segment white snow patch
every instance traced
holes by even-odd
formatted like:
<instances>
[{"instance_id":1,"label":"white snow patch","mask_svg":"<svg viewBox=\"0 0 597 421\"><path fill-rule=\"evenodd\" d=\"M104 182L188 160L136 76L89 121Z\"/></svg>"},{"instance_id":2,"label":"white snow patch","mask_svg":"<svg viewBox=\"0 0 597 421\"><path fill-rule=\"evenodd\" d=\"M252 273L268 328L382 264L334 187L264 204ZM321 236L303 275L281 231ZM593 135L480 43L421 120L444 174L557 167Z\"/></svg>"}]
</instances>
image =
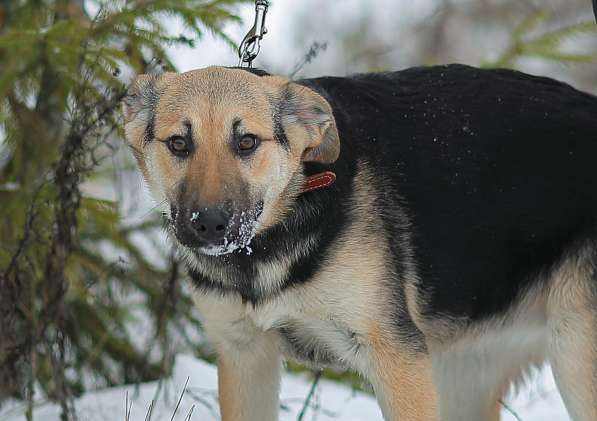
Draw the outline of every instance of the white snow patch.
<instances>
[{"instance_id":1,"label":"white snow patch","mask_svg":"<svg viewBox=\"0 0 597 421\"><path fill-rule=\"evenodd\" d=\"M238 217L238 233L232 234L228 231L225 236L223 245L203 247L199 249L204 254L212 256L220 256L232 253L236 251L245 251L247 255L251 255L253 251L250 245L257 231L258 225L259 212L255 209L250 211L242 211Z\"/></svg>"},{"instance_id":2,"label":"white snow patch","mask_svg":"<svg viewBox=\"0 0 597 421\"><path fill-rule=\"evenodd\" d=\"M156 398L152 420L170 419L182 389L188 377L188 387L174 420L184 420L194 404L192 420L203 421L215 421L219 419L217 400L217 376L215 367L190 356L182 355L177 358L173 376L161 383L153 382L134 386L116 387L87 393L74 402L80 419L88 421L109 421L123 419L126 392L132 402L131 421L143 421L150 402ZM374 398L364 393L352 391L350 387L330 381L321 380L304 419L313 420L314 408L319 407L317 420L367 421L382 421L382 415ZM523 421L566 421L570 419L556 390L551 372L548 368L538 373L533 379L533 385L525 388L515 396L507 399L509 405ZM311 386L311 380L306 376L285 373L282 380L280 421L295 421ZM56 404L41 403L35 407L34 420L60 421L60 409ZM23 403L13 401L0 410L0 419L6 421L25 421ZM503 421L517 421L505 408L502 412Z\"/></svg>"}]
</instances>

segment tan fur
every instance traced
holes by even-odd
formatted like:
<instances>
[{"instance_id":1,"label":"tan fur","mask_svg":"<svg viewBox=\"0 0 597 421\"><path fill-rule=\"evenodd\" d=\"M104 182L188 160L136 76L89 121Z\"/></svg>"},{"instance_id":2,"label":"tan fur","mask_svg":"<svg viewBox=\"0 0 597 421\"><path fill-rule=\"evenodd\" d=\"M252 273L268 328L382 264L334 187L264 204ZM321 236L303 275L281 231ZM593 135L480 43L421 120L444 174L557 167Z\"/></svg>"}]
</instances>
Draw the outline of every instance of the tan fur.
<instances>
[{"instance_id":1,"label":"tan fur","mask_svg":"<svg viewBox=\"0 0 597 421\"><path fill-rule=\"evenodd\" d=\"M439 420L434 387L432 380L432 372L430 359L419 354L413 353L404 345L400 345L390 332L385 332L378 324L374 324L368 334L368 339L371 349L371 360L375 367L375 375L372 381L386 419L398 421L428 421Z\"/></svg>"},{"instance_id":2,"label":"tan fur","mask_svg":"<svg viewBox=\"0 0 597 421\"><path fill-rule=\"evenodd\" d=\"M272 159L271 154L272 153L269 149L269 145L265 145L266 149L257 159L255 165L254 173L255 177L260 179L268 177L269 167L270 163Z\"/></svg>"},{"instance_id":3,"label":"tan fur","mask_svg":"<svg viewBox=\"0 0 597 421\"><path fill-rule=\"evenodd\" d=\"M553 284L548 297L548 313L550 330L549 357L557 384L570 414L575 421L597 420L597 314L594 277L595 269L592 264L593 250L588 248L574 258L569 260L556 271Z\"/></svg>"},{"instance_id":4,"label":"tan fur","mask_svg":"<svg viewBox=\"0 0 597 421\"><path fill-rule=\"evenodd\" d=\"M234 392L235 388L235 381L233 369L229 368L224 353L220 353L221 356L218 362L218 396L222 421L235 421L241 419L241 412L240 401Z\"/></svg>"},{"instance_id":5,"label":"tan fur","mask_svg":"<svg viewBox=\"0 0 597 421\"><path fill-rule=\"evenodd\" d=\"M501 419L501 414L502 406L499 400L497 398L489 410L488 415L486 419L488 421L500 421ZM499 399L501 399L504 393L500 393L499 395Z\"/></svg>"}]
</instances>

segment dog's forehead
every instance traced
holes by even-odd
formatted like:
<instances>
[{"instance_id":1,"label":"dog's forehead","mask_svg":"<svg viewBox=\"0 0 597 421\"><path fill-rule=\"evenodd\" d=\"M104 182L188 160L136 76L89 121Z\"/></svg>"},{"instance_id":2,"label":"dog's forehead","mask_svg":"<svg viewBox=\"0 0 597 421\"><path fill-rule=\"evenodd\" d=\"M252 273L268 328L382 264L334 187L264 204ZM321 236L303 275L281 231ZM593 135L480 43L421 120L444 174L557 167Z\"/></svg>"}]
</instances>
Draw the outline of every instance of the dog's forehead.
<instances>
[{"instance_id":1,"label":"dog's forehead","mask_svg":"<svg viewBox=\"0 0 597 421\"><path fill-rule=\"evenodd\" d=\"M216 133L229 131L234 121L241 121L245 124L257 124L267 132L272 127L273 98L276 98L280 85L266 80L272 77L261 77L245 70L219 67L209 67L180 74L170 73L162 77L158 104L155 118L156 132L161 138L178 129L187 123L191 123L194 131L208 131L210 136Z\"/></svg>"},{"instance_id":2,"label":"dog's forehead","mask_svg":"<svg viewBox=\"0 0 597 421\"><path fill-rule=\"evenodd\" d=\"M263 78L243 69L234 69L219 67L210 67L199 69L175 75L166 79L160 99L165 102L176 102L188 105L224 105L232 107L247 107L262 106L269 103L269 97L274 93L271 84L266 83Z\"/></svg>"}]
</instances>

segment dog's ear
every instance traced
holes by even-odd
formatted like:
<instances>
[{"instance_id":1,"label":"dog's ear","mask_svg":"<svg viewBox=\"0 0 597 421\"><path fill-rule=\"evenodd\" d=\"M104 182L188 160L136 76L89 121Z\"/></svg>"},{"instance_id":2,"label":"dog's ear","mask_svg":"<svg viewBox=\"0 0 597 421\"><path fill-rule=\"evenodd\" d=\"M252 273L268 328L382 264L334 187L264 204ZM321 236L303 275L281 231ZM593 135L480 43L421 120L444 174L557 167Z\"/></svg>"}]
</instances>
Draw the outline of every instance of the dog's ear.
<instances>
[{"instance_id":1,"label":"dog's ear","mask_svg":"<svg viewBox=\"0 0 597 421\"><path fill-rule=\"evenodd\" d=\"M302 160L306 162L317 162L325 164L332 164L338 159L340 152L340 141L336 124L330 104L320 95L309 88L290 82L286 86L283 92L282 104L280 108L282 123L285 127L296 125L300 125L307 134L308 138Z\"/></svg>"},{"instance_id":2,"label":"dog's ear","mask_svg":"<svg viewBox=\"0 0 597 421\"><path fill-rule=\"evenodd\" d=\"M139 75L131 84L127 91L127 93L123 99L123 110L125 125L139 119L139 123L145 122L149 119L152 112L155 108L158 100L158 95L156 86L158 77L154 75Z\"/></svg>"}]
</instances>

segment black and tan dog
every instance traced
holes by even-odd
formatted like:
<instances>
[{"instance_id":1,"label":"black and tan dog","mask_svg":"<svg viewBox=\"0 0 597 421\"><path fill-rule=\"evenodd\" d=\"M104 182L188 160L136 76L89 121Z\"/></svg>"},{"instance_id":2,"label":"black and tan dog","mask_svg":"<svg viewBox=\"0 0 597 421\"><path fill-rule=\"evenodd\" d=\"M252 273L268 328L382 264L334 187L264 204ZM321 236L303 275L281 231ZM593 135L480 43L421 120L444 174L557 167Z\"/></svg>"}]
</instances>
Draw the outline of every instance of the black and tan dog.
<instances>
[{"instance_id":1,"label":"black and tan dog","mask_svg":"<svg viewBox=\"0 0 597 421\"><path fill-rule=\"evenodd\" d=\"M499 401L511 382L518 380L527 368L549 359L565 403L573 420L597 421L597 99L559 82L505 70L484 70L454 65L341 78L327 77L293 82L261 71L214 67L185 73L137 77L125 101L126 134L155 200L163 204L169 231L176 240L196 288L195 299L219 355L220 404L223 420L273 421L277 419L279 382L283 355L318 366L329 365L356 370L371 382L386 420L499 420Z\"/></svg>"}]
</instances>

